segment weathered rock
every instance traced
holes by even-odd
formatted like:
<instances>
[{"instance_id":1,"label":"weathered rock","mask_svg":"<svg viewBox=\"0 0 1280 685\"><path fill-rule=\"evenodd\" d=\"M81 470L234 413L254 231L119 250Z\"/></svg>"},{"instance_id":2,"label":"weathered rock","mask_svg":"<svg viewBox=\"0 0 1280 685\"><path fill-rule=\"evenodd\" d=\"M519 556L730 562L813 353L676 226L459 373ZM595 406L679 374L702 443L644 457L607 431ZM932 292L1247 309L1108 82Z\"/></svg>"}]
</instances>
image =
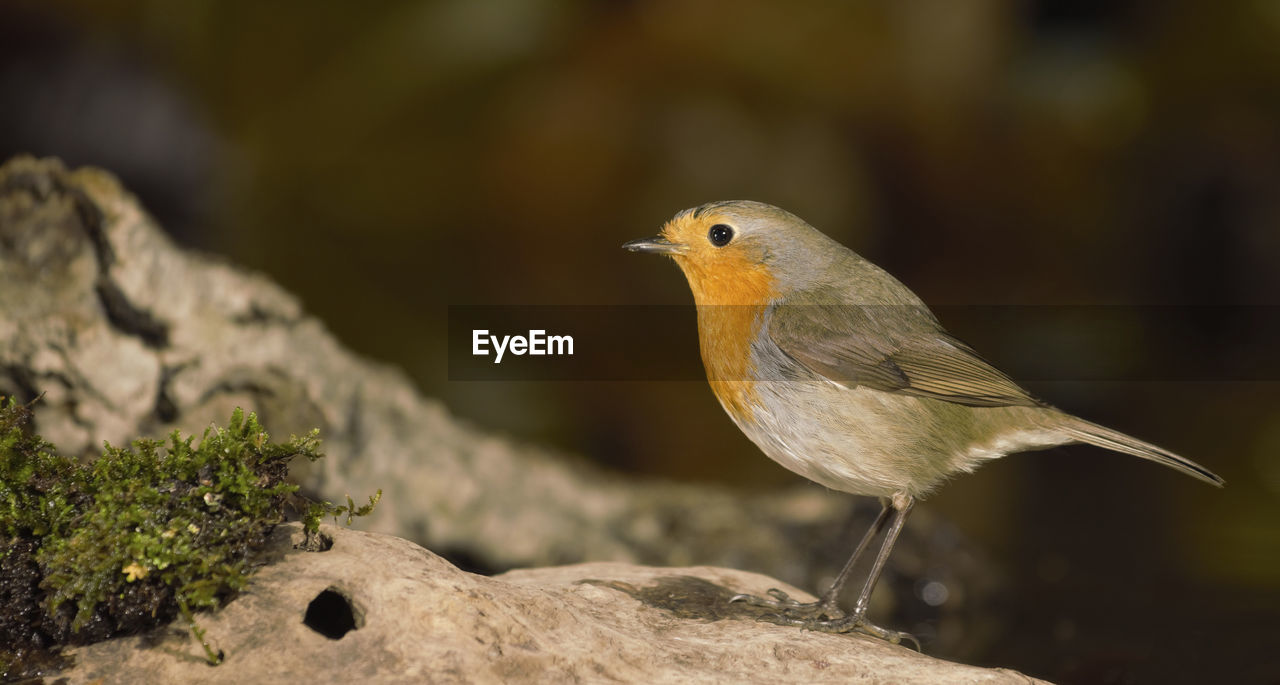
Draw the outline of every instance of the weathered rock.
<instances>
[{"instance_id":1,"label":"weathered rock","mask_svg":"<svg viewBox=\"0 0 1280 685\"><path fill-rule=\"evenodd\" d=\"M203 651L181 621L154 634L115 640L73 650L74 667L62 674L72 683L133 683L144 673L150 682L681 682L1018 683L1041 682L1012 671L982 669L943 661L863 636L814 633L751 620L758 609L726 602L736 592L762 593L778 582L757 574L711 567L652 568L613 562L516 571L490 578L463 572L427 550L397 537L331 528L332 548L324 552L301 552L291 547L302 538L299 525L281 526L272 537L271 552L277 559L258 573L242 596L215 614L198 618L212 645L224 651L225 661L215 668L203 662ZM803 592L783 585L783 590L803 598Z\"/></svg>"},{"instance_id":2,"label":"weathered rock","mask_svg":"<svg viewBox=\"0 0 1280 685\"><path fill-rule=\"evenodd\" d=\"M104 440L119 444L140 435L161 436L175 428L198 434L213 421L225 421L234 406L256 411L276 438L320 428L328 456L311 471L295 473L307 490L332 500L384 491L382 502L364 528L408 537L472 567L490 570L601 560L664 565L708 564L753 569L811 589L827 583L878 506L813 487L761 495L650 480L624 479L567 456L488 435L452 417L439 402L423 397L400 371L360 358L346 350L293 297L263 277L175 246L108 173L95 169L65 170L58 160L13 159L0 168L0 392L28 400L40 395L34 427L66 453L95 454ZM974 624L995 580L947 527L937 524L925 510L917 513L898 546L872 611L897 627L925 633L933 649L949 654L967 654L985 632ZM923 578L948 585L951 599L941 607L928 606L914 595Z\"/></svg>"}]
</instances>

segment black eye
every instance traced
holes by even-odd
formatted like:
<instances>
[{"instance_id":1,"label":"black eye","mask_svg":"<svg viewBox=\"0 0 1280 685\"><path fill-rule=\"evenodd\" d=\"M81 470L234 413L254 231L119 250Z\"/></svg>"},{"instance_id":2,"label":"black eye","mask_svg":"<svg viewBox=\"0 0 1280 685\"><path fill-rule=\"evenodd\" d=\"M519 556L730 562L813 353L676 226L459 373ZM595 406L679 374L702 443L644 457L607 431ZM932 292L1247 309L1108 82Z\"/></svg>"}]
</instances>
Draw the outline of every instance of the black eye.
<instances>
[{"instance_id":1,"label":"black eye","mask_svg":"<svg viewBox=\"0 0 1280 685\"><path fill-rule=\"evenodd\" d=\"M734 232L732 228L725 224L715 224L709 229L708 236L709 241L716 247L722 247L728 244L734 236Z\"/></svg>"}]
</instances>

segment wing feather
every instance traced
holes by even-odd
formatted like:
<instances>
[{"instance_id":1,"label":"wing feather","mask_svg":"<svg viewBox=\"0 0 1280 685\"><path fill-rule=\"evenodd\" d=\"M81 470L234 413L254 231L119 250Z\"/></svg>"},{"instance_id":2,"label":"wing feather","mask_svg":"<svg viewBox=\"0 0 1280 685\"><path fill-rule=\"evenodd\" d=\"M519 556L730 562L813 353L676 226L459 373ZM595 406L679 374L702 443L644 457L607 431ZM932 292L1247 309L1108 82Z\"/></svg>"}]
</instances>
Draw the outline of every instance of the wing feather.
<instances>
[{"instance_id":1,"label":"wing feather","mask_svg":"<svg viewBox=\"0 0 1280 685\"><path fill-rule=\"evenodd\" d=\"M946 332L925 305L859 305L798 303L773 305L768 316L768 333L776 345L786 354L815 373L849 387L859 386L980 407L1045 405L979 356L972 348Z\"/></svg>"}]
</instances>

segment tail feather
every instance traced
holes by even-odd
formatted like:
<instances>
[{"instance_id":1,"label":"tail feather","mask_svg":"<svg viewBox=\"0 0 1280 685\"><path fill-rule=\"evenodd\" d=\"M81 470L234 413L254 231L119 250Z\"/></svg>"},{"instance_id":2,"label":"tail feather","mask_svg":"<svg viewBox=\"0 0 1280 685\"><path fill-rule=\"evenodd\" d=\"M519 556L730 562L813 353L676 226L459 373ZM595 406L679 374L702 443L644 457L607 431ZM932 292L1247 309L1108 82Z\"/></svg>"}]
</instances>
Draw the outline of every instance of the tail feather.
<instances>
[{"instance_id":1,"label":"tail feather","mask_svg":"<svg viewBox=\"0 0 1280 685\"><path fill-rule=\"evenodd\" d=\"M1077 418L1076 422L1065 427L1065 432L1079 442L1092 445L1156 462L1213 485L1221 488L1224 484L1224 480L1203 466L1170 451L1117 431Z\"/></svg>"}]
</instances>

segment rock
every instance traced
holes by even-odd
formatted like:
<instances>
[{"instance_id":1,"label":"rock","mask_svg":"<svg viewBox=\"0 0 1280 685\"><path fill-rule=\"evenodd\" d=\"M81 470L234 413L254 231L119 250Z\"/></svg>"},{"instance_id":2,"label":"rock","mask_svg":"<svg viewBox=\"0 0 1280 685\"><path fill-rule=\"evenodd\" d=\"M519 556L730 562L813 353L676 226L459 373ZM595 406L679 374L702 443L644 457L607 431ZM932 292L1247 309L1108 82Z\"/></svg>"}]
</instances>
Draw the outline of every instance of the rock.
<instances>
[{"instance_id":1,"label":"rock","mask_svg":"<svg viewBox=\"0 0 1280 685\"><path fill-rule=\"evenodd\" d=\"M153 634L113 640L70 651L75 666L59 675L72 683L136 683L143 673L150 682L669 682L1040 683L1014 671L984 669L946 662L864 636L815 633L751 620L758 609L726 602L736 592L762 593L775 585L800 598L805 593L758 574L712 567L656 568L616 563L597 563L514 571L492 578L463 572L440 557L402 538L329 527L322 529L334 542L328 552L301 552L292 547L302 536L298 523L278 527L268 549L275 561L260 570L245 592L218 613L197 618L211 643L226 654L223 664L210 667L182 621Z\"/></svg>"},{"instance_id":2,"label":"rock","mask_svg":"<svg viewBox=\"0 0 1280 685\"><path fill-rule=\"evenodd\" d=\"M346 351L295 298L262 276L174 245L109 173L91 168L68 171L58 161L19 157L0 166L0 394L37 398L35 428L67 454L94 455L104 440L120 445L138 436L160 437L176 428L198 436L212 421L224 422L236 405L256 412L276 439L319 427L328 458L294 475L311 494L335 501L385 491L379 507L362 527L413 539L470 568L488 571L602 560L676 566L706 564L755 570L810 589L827 584L879 507L874 503L808 486L766 494L619 476L572 457L485 433L455 418L438 401L422 396L403 373ZM982 611L999 581L953 531L923 510L917 512L896 548L872 611L887 623L919 633L947 655L971 654L992 631L976 623L996 614ZM952 599L938 608L915 596L922 578L946 584Z\"/></svg>"}]
</instances>

